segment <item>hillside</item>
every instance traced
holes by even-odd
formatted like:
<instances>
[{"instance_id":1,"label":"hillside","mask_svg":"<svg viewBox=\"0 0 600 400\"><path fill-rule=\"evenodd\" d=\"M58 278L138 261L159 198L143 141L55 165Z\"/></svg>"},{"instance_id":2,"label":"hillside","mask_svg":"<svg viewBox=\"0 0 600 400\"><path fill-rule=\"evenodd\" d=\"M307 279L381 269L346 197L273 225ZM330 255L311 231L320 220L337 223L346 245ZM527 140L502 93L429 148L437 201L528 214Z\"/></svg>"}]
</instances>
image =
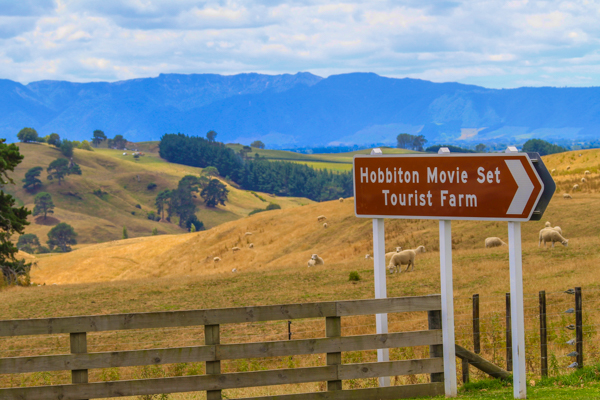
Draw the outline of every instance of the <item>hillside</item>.
<instances>
[{"instance_id":1,"label":"hillside","mask_svg":"<svg viewBox=\"0 0 600 400\"><path fill-rule=\"evenodd\" d=\"M78 234L78 242L82 244L104 242L122 238L122 228L126 225L129 237L150 236L153 229L157 227L159 234L178 234L186 232L173 223L151 221L147 217L147 212L155 210L155 195L163 189L174 189L181 178L188 174L199 175L202 169L168 163L160 158L156 152L148 152L137 161L129 154L124 156L123 151L99 149L93 151L75 150L74 160L82 169L82 176L69 175L60 186L57 181L47 181L45 169L51 161L62 156L58 149L44 144L22 144L18 145L25 158L12 175L16 185L7 185L5 189L31 210L35 194L23 190L21 181L27 170L41 165L44 169L40 178L45 185L36 192L45 191L52 195L56 209L45 221L40 217L30 217L31 224L26 228L26 233L34 233L45 243L48 231L59 222L66 222L73 226ZM224 207L206 208L198 198L198 217L208 228L243 217L255 208L265 208L269 202L275 202L285 208L311 203L309 199L289 198L278 198L262 193L253 194L239 189L225 182L229 190L229 200ZM154 189L148 190L148 184L153 182L157 185ZM99 196L92 193L100 189L104 193ZM148 145L148 150L152 150L152 145Z\"/></svg>"},{"instance_id":2,"label":"hillside","mask_svg":"<svg viewBox=\"0 0 600 400\"><path fill-rule=\"evenodd\" d=\"M369 145L373 143L393 144L398 133L423 134L430 144L451 143L462 145L511 143L519 144L533 137L567 143L586 141L597 143L600 88L523 88L499 90L455 83L436 83L422 80L389 78L370 73L351 73L323 78L307 73L293 75L240 74L235 76L162 74L157 77L114 82L77 83L52 81L33 82L26 85L8 80L0 80L0 136L14 140L18 131L25 126L35 127L43 136L54 132L73 140L89 139L94 129L102 129L111 137L119 133L136 142L155 140L167 132L201 135L212 129L218 132L220 141L248 144L259 138L269 147L314 146L346 144Z\"/></svg>"},{"instance_id":3,"label":"hillside","mask_svg":"<svg viewBox=\"0 0 600 400\"><path fill-rule=\"evenodd\" d=\"M365 254L372 252L371 221L354 217L353 199L310 204L302 207L261 213L235 221L225 223L207 231L183 235L133 239L86 247L68 254L39 257L38 266L31 274L36 282L57 283L70 283L187 275L196 276L227 274L235 267L239 273L257 272L285 268L305 268L311 254L317 253L326 260L326 268L367 268L370 262L365 260ZM579 268L572 276L583 279L586 263L591 262L600 252L597 248L600 229L599 188L600 150L588 150L579 157L577 152L545 157L547 167L561 169L561 161L571 160L572 169L557 176L558 193L554 196L541 222L523 223L524 262L529 268L548 262L548 256L556 269L563 268L562 260L577 257ZM455 258L458 268L469 268L473 265L495 265L504 270L507 265L500 267L507 259L506 249L483 250L484 238L491 236L507 237L506 223L457 221L453 223L453 242L456 249ZM386 220L386 247L390 252L396 245L408 249L424 244L430 252L419 257L417 270L433 272L438 264L438 222L429 220ZM571 240L568 248L561 247L550 250L538 250L538 232L546 220L562 227L565 236ZM583 174L579 167L593 170L581 190L573 193L573 200L563 200L561 193L570 190L572 183L580 180ZM486 266L481 272L483 281L493 281ZM328 229L316 220L319 214L327 217ZM234 253L231 249L236 246L243 249ZM92 270L85 268L87 264L97 266ZM212 257L220 257L222 261L215 263ZM248 248L248 243L253 243L255 248Z\"/></svg>"}]
</instances>

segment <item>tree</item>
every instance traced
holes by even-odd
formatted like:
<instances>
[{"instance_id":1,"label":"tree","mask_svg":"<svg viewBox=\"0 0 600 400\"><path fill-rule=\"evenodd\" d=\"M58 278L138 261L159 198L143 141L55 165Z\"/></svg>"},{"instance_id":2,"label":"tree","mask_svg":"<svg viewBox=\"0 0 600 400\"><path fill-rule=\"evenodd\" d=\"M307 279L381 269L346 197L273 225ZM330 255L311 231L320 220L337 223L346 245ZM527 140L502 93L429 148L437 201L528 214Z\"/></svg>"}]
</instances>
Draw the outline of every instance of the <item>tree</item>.
<instances>
[{"instance_id":1,"label":"tree","mask_svg":"<svg viewBox=\"0 0 600 400\"><path fill-rule=\"evenodd\" d=\"M53 214L54 213L53 209L55 208L52 198L50 194L46 192L41 192L35 196L34 201L35 205L33 211L33 216L42 215L44 216L44 221L46 218L48 213Z\"/></svg>"},{"instance_id":2,"label":"tree","mask_svg":"<svg viewBox=\"0 0 600 400\"><path fill-rule=\"evenodd\" d=\"M76 238L77 234L73 228L73 227L66 223L62 222L52 228L48 233L48 239L47 243L52 251L56 246L61 252L70 252L71 250L70 245L74 245L77 244Z\"/></svg>"},{"instance_id":3,"label":"tree","mask_svg":"<svg viewBox=\"0 0 600 400\"><path fill-rule=\"evenodd\" d=\"M80 149L89 151L93 151L93 149L89 142L86 140L84 140L76 147Z\"/></svg>"},{"instance_id":4,"label":"tree","mask_svg":"<svg viewBox=\"0 0 600 400\"><path fill-rule=\"evenodd\" d=\"M109 147L113 147L119 149L123 149L125 148L127 144L127 140L121 135L116 135L114 138L109 140Z\"/></svg>"},{"instance_id":5,"label":"tree","mask_svg":"<svg viewBox=\"0 0 600 400\"><path fill-rule=\"evenodd\" d=\"M22 251L32 254L38 250L40 246L39 238L34 234L23 234L19 236L17 244L17 248Z\"/></svg>"},{"instance_id":6,"label":"tree","mask_svg":"<svg viewBox=\"0 0 600 400\"><path fill-rule=\"evenodd\" d=\"M62 154L67 157L71 158L73 155L74 143L69 140L66 139L61 142L60 147L59 147Z\"/></svg>"},{"instance_id":7,"label":"tree","mask_svg":"<svg viewBox=\"0 0 600 400\"><path fill-rule=\"evenodd\" d=\"M418 135L418 136L405 133L402 133L397 136L397 147L412 150L419 151L423 151L423 146L427 141L423 135Z\"/></svg>"},{"instance_id":8,"label":"tree","mask_svg":"<svg viewBox=\"0 0 600 400\"><path fill-rule=\"evenodd\" d=\"M123 226L122 237L122 239L128 239L128 234L127 227L125 226Z\"/></svg>"},{"instance_id":9,"label":"tree","mask_svg":"<svg viewBox=\"0 0 600 400\"><path fill-rule=\"evenodd\" d=\"M157 212L161 215L161 219L164 219L164 214L165 210L170 204L171 194L171 190L166 189L158 193L157 198L156 196L155 204L157 208Z\"/></svg>"},{"instance_id":10,"label":"tree","mask_svg":"<svg viewBox=\"0 0 600 400\"><path fill-rule=\"evenodd\" d=\"M32 128L25 127L18 132L17 137L21 142L25 143L30 142L34 142L38 141L38 134L36 130Z\"/></svg>"},{"instance_id":11,"label":"tree","mask_svg":"<svg viewBox=\"0 0 600 400\"><path fill-rule=\"evenodd\" d=\"M0 268L2 272L2 276L10 283L15 282L20 275L27 275L30 265L20 261L16 260L15 256L18 250L16 246L10 240L12 235L16 233L23 234L25 226L29 224L26 217L31 213L24 207L15 207L16 200L10 195L3 190L0 190ZM14 144L9 145L5 144L6 139L0 139L0 189L3 189L5 185L15 183L8 175L8 171L14 172L14 168L22 161L23 155L20 154L18 146Z\"/></svg>"},{"instance_id":12,"label":"tree","mask_svg":"<svg viewBox=\"0 0 600 400\"><path fill-rule=\"evenodd\" d=\"M213 166L209 166L205 168L204 168L202 172L204 174L210 176L218 176L219 174L219 172L217 168Z\"/></svg>"},{"instance_id":13,"label":"tree","mask_svg":"<svg viewBox=\"0 0 600 400\"><path fill-rule=\"evenodd\" d=\"M186 228L191 232L195 232L204 229L204 225L202 221L199 221L196 215L193 215L189 218L188 218L185 224Z\"/></svg>"},{"instance_id":14,"label":"tree","mask_svg":"<svg viewBox=\"0 0 600 400\"><path fill-rule=\"evenodd\" d=\"M524 152L537 152L541 156L563 152L568 150L565 148L540 139L531 139L524 143L522 150Z\"/></svg>"},{"instance_id":15,"label":"tree","mask_svg":"<svg viewBox=\"0 0 600 400\"><path fill-rule=\"evenodd\" d=\"M48 144L56 147L60 147L61 143L60 136L56 133L51 133L51 134L47 136L46 143L48 143Z\"/></svg>"},{"instance_id":16,"label":"tree","mask_svg":"<svg viewBox=\"0 0 600 400\"><path fill-rule=\"evenodd\" d=\"M44 169L38 166L30 169L26 172L25 177L22 181L24 183L23 188L29 191L33 191L37 188L42 186L42 181L38 178L43 170Z\"/></svg>"},{"instance_id":17,"label":"tree","mask_svg":"<svg viewBox=\"0 0 600 400\"><path fill-rule=\"evenodd\" d=\"M72 161L70 162L63 158L58 158L50 163L47 169L48 175L49 180L57 179L60 186L63 179L64 181L65 176L73 174L81 175L81 170L79 166Z\"/></svg>"},{"instance_id":18,"label":"tree","mask_svg":"<svg viewBox=\"0 0 600 400\"><path fill-rule=\"evenodd\" d=\"M477 145L476 144L475 151L478 153L482 153L486 152L486 145L485 145L481 143Z\"/></svg>"},{"instance_id":19,"label":"tree","mask_svg":"<svg viewBox=\"0 0 600 400\"><path fill-rule=\"evenodd\" d=\"M204 200L207 207L214 207L219 203L225 206L225 201L227 200L227 196L229 191L223 183L216 179L212 179L209 183L201 192L201 196Z\"/></svg>"},{"instance_id":20,"label":"tree","mask_svg":"<svg viewBox=\"0 0 600 400\"><path fill-rule=\"evenodd\" d=\"M93 142L94 146L98 147L102 142L103 141L107 139L107 137L102 130L97 130L99 129L93 131L92 144Z\"/></svg>"},{"instance_id":21,"label":"tree","mask_svg":"<svg viewBox=\"0 0 600 400\"><path fill-rule=\"evenodd\" d=\"M152 235L158 235L158 230L155 226L152 230Z\"/></svg>"},{"instance_id":22,"label":"tree","mask_svg":"<svg viewBox=\"0 0 600 400\"><path fill-rule=\"evenodd\" d=\"M182 227L186 224L188 220L194 216L197 209L194 199L193 192L197 192L200 186L206 181L206 177L199 177L191 175L186 175L178 182L178 188L171 192L171 207L175 213L179 216L179 226Z\"/></svg>"},{"instance_id":23,"label":"tree","mask_svg":"<svg viewBox=\"0 0 600 400\"><path fill-rule=\"evenodd\" d=\"M215 130L211 130L207 132L206 136L209 142L214 142L217 135L217 132L213 131Z\"/></svg>"},{"instance_id":24,"label":"tree","mask_svg":"<svg viewBox=\"0 0 600 400\"><path fill-rule=\"evenodd\" d=\"M262 141L258 140L254 140L250 145L251 147L263 149L265 148L265 144Z\"/></svg>"},{"instance_id":25,"label":"tree","mask_svg":"<svg viewBox=\"0 0 600 400\"><path fill-rule=\"evenodd\" d=\"M250 146L243 146L242 149L239 150L239 153L242 158L243 159L247 158L248 154L251 153L252 150Z\"/></svg>"}]
</instances>

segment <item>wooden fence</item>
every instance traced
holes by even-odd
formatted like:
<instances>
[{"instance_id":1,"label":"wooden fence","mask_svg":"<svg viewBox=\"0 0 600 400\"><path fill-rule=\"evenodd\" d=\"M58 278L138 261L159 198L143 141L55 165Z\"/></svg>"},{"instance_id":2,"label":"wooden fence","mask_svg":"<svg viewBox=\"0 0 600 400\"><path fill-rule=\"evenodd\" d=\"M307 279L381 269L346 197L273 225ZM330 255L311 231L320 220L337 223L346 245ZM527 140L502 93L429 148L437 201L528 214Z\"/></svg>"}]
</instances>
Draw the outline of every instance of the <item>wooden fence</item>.
<instances>
[{"instance_id":1,"label":"wooden fence","mask_svg":"<svg viewBox=\"0 0 600 400\"><path fill-rule=\"evenodd\" d=\"M0 358L0 374L7 374L67 370L71 370L72 384L0 389L0 398L4 400L71 400L199 391L207 391L207 400L222 399L221 391L227 389L327 381L327 392L320 392L260 397L260 399L300 400L335 399L394 399L440 395L444 394L441 320L441 300L439 295L426 296L281 305L220 309L88 316L0 321L0 337L69 333L71 354L27 357ZM88 353L86 334L92 332L175 327L203 326L205 334L205 346ZM326 338L252 343L220 344L220 325L253 322L300 319L325 318ZM352 336L341 336L341 318L349 316L409 312L428 311L429 330ZM182 363L206 361L206 375L88 383L88 369ZM252 358L288 356L327 353L325 366L283 369L249 372L221 373L220 361ZM341 352L420 346L430 346L430 358L370 363L342 364ZM342 380L414 374L431 374L431 383L375 388L342 390Z\"/></svg>"}]
</instances>

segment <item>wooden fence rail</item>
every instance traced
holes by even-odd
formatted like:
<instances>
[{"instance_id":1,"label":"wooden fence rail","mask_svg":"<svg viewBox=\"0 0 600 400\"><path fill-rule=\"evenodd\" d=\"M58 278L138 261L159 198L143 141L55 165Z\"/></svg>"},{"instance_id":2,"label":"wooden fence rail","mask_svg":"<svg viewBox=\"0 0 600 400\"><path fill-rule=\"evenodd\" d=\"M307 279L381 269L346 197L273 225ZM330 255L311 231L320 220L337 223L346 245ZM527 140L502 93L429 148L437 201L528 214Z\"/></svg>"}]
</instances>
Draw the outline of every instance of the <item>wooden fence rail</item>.
<instances>
[{"instance_id":1,"label":"wooden fence rail","mask_svg":"<svg viewBox=\"0 0 600 400\"><path fill-rule=\"evenodd\" d=\"M427 296L236 308L226 309L182 311L0 321L0 336L44 335L69 332L71 341L71 354L23 357L0 358L0 374L71 370L73 384L63 385L0 389L0 399L74 400L196 391L206 391L208 400L221 399L221 390L229 389L313 382L327 382L327 392L260 397L263 399L394 399L444 394L444 387L440 380L443 370L443 361L438 351L433 351L427 359L406 360L372 363L342 364L341 352L417 346L429 346L437 350L442 344L441 326L431 321L439 318L441 303L440 295ZM88 353L86 338L87 332L134 329L197 326L205 327L205 346ZM220 344L220 324L299 319L304 318L325 318L327 337L323 338L255 343ZM432 330L349 336L341 336L341 317L385 313L413 312L426 310ZM88 369L181 363L206 362L206 375L88 383ZM327 365L307 368L281 369L251 372L221 373L220 361L238 359L316 354L326 353ZM342 380L371 378L415 374L432 374L431 383L355 390L342 390Z\"/></svg>"}]
</instances>

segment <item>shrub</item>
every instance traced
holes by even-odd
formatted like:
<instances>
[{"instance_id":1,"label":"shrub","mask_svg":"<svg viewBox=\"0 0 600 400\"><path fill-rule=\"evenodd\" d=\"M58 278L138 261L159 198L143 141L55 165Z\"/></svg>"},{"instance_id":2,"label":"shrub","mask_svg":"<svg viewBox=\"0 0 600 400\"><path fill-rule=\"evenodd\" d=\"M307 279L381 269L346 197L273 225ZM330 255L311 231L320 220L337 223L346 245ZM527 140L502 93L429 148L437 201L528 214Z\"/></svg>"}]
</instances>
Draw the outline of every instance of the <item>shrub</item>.
<instances>
[{"instance_id":1,"label":"shrub","mask_svg":"<svg viewBox=\"0 0 600 400\"><path fill-rule=\"evenodd\" d=\"M136 204L135 207L136 208L141 209L142 208L140 204Z\"/></svg>"},{"instance_id":2,"label":"shrub","mask_svg":"<svg viewBox=\"0 0 600 400\"><path fill-rule=\"evenodd\" d=\"M266 208L266 210L270 210L281 209L281 206L278 204L274 203L270 203Z\"/></svg>"},{"instance_id":3,"label":"shrub","mask_svg":"<svg viewBox=\"0 0 600 400\"><path fill-rule=\"evenodd\" d=\"M156 221L160 221L161 218L159 214L158 216L154 211L150 211L147 213L147 217L149 220Z\"/></svg>"},{"instance_id":4,"label":"shrub","mask_svg":"<svg viewBox=\"0 0 600 400\"><path fill-rule=\"evenodd\" d=\"M152 190L156 188L158 186L153 182L149 182L147 186L147 190Z\"/></svg>"},{"instance_id":5,"label":"shrub","mask_svg":"<svg viewBox=\"0 0 600 400\"><path fill-rule=\"evenodd\" d=\"M359 281L362 279L357 271L351 271L349 274L349 281Z\"/></svg>"},{"instance_id":6,"label":"shrub","mask_svg":"<svg viewBox=\"0 0 600 400\"><path fill-rule=\"evenodd\" d=\"M158 235L158 230L155 226L152 230L152 235Z\"/></svg>"},{"instance_id":7,"label":"shrub","mask_svg":"<svg viewBox=\"0 0 600 400\"><path fill-rule=\"evenodd\" d=\"M253 210L248 214L249 216L254 214L266 211L265 209L255 209Z\"/></svg>"}]
</instances>

